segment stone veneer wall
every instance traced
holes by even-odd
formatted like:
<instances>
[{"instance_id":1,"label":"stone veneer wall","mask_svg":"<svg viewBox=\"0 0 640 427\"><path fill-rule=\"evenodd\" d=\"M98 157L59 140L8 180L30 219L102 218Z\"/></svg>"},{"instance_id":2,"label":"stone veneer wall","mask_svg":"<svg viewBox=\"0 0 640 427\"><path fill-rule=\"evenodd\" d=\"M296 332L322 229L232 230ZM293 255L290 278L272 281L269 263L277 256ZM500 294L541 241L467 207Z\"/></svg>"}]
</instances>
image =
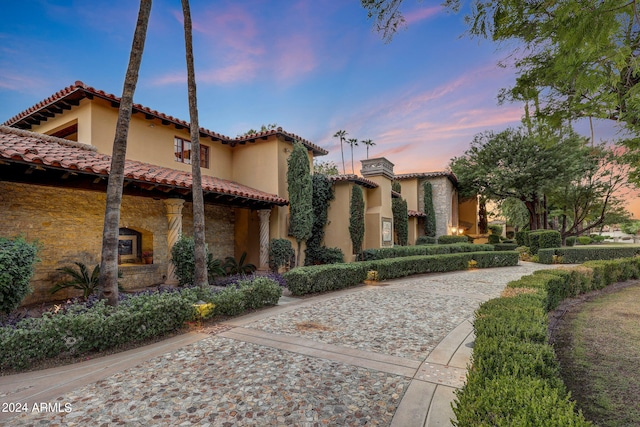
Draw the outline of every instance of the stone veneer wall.
<instances>
[{"instance_id":1,"label":"stone veneer wall","mask_svg":"<svg viewBox=\"0 0 640 427\"><path fill-rule=\"evenodd\" d=\"M0 182L0 236L11 237L22 235L29 241L37 240L41 247L39 254L41 261L37 264L31 284L35 291L25 299L24 304L58 300L80 295L80 291L66 290L50 295L49 290L61 276L55 269L65 266L72 266L75 261L85 263L91 270L99 261L101 248L105 202L105 193L4 182ZM167 218L163 201L140 197L123 196L120 225L143 233L143 251L154 250L153 264L148 265L138 264L120 266L124 276L120 281L125 289L140 288L165 281L170 254L167 245ZM207 207L207 224L207 237L210 247L220 246L224 248L220 254L226 255L227 247L233 248L233 208ZM187 224L184 233L190 233L191 204L187 204L183 213ZM219 251L214 250L214 257Z\"/></svg>"},{"instance_id":2,"label":"stone veneer wall","mask_svg":"<svg viewBox=\"0 0 640 427\"><path fill-rule=\"evenodd\" d=\"M228 256L234 256L234 242L235 212L234 208L222 206L205 205L205 238L208 245L209 252L216 258L224 258ZM182 211L183 219L183 226L182 233L186 236L193 236L193 210L192 203L185 203Z\"/></svg>"},{"instance_id":3,"label":"stone veneer wall","mask_svg":"<svg viewBox=\"0 0 640 427\"><path fill-rule=\"evenodd\" d=\"M428 180L432 186L433 201L436 218L436 237L450 234L450 227L452 226L453 214L452 200L454 192L454 187L450 180L446 177L433 177L435 178L424 179L419 181L418 192L419 190L418 205L420 211L424 211L424 198L423 183Z\"/></svg>"}]
</instances>

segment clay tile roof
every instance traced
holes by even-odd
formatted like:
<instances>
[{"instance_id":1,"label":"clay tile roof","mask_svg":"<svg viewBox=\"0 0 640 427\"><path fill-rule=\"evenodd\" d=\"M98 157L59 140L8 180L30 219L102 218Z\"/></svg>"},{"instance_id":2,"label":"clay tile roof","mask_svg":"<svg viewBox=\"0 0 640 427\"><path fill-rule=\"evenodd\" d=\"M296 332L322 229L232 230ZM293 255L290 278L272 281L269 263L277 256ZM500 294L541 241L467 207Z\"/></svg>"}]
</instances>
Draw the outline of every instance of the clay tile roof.
<instances>
[{"instance_id":1,"label":"clay tile roof","mask_svg":"<svg viewBox=\"0 0 640 427\"><path fill-rule=\"evenodd\" d=\"M316 156L328 154L328 151L306 140L295 134L289 133L283 130L282 127L278 127L277 129L269 130L248 135L244 135L236 137L235 141L240 143L248 141L254 141L261 138L265 138L271 135L279 135L284 136L285 140L292 141L298 141L302 143L306 148L312 151Z\"/></svg>"},{"instance_id":2,"label":"clay tile roof","mask_svg":"<svg viewBox=\"0 0 640 427\"><path fill-rule=\"evenodd\" d=\"M342 175L328 176L329 180L333 182L348 181L367 188L377 188L378 184L368 179L358 176L354 174L345 174L347 175Z\"/></svg>"},{"instance_id":3,"label":"clay tile roof","mask_svg":"<svg viewBox=\"0 0 640 427\"><path fill-rule=\"evenodd\" d=\"M112 157L97 152L95 147L75 142L40 134L4 126L0 126L0 159L10 160L22 163L47 166L56 168L82 172L95 175L108 175ZM136 161L127 160L125 167L125 179L173 187L191 188L192 182L191 173L186 172ZM285 205L289 203L286 199L231 181L209 176L202 176L202 185L205 193L214 193L238 197L250 200L263 202L276 205Z\"/></svg>"},{"instance_id":4,"label":"clay tile roof","mask_svg":"<svg viewBox=\"0 0 640 427\"><path fill-rule=\"evenodd\" d=\"M426 217L426 214L422 212L414 210L408 209L408 216L411 217Z\"/></svg>"},{"instance_id":5,"label":"clay tile roof","mask_svg":"<svg viewBox=\"0 0 640 427\"><path fill-rule=\"evenodd\" d=\"M40 114L52 114L48 109L54 108L56 103L68 101L78 104L79 99L98 97L110 101L115 105L120 103L120 98L87 85L81 81L77 81L73 84L59 91L6 121L2 125L29 129L31 125L28 119L33 115L37 119ZM200 133L213 139L219 140L223 143L234 145L238 143L254 142L258 139L263 138L276 134L280 135L288 141L298 140L317 156L328 154L328 151L294 134L286 132L280 127L275 130L240 137L232 138L201 127ZM139 112L189 129L189 123L185 121L157 111L139 104L133 103L133 112Z\"/></svg>"},{"instance_id":6,"label":"clay tile roof","mask_svg":"<svg viewBox=\"0 0 640 427\"><path fill-rule=\"evenodd\" d=\"M399 180L417 178L426 178L447 177L454 185L458 184L457 178L452 172L444 171L436 171L432 172L421 172L401 174L396 174L394 179Z\"/></svg>"}]
</instances>

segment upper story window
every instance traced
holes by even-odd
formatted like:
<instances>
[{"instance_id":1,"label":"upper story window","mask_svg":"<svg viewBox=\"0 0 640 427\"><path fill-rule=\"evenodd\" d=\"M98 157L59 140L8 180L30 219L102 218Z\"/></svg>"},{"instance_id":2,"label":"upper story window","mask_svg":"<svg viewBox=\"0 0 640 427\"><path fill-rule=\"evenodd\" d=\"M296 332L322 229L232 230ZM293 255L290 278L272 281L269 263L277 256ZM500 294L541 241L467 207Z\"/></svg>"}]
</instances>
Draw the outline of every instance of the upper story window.
<instances>
[{"instance_id":1,"label":"upper story window","mask_svg":"<svg viewBox=\"0 0 640 427\"><path fill-rule=\"evenodd\" d=\"M175 136L174 141L174 155L175 161L187 164L191 164L191 142ZM200 147L200 166L203 168L209 168L209 147L201 144Z\"/></svg>"}]
</instances>

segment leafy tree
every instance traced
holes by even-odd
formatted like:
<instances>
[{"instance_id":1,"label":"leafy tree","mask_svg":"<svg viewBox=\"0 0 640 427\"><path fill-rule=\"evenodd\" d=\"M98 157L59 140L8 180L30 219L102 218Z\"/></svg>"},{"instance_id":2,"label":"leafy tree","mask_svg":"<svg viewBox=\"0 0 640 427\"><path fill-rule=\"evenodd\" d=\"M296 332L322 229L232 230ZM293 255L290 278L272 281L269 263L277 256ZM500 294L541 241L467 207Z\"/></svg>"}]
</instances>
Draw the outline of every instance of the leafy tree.
<instances>
[{"instance_id":1,"label":"leafy tree","mask_svg":"<svg viewBox=\"0 0 640 427\"><path fill-rule=\"evenodd\" d=\"M557 1L474 0L471 15L466 18L471 36L485 37L497 42L512 42L508 46L517 46L512 53L519 76L514 87L503 92L503 99L530 101L534 103L539 116L553 119L556 123L581 117L595 117L623 122L636 133L640 128L640 80L639 76L640 34L640 4L635 1L605 0ZM460 7L460 0L448 0L446 5L455 11Z\"/></svg>"},{"instance_id":2,"label":"leafy tree","mask_svg":"<svg viewBox=\"0 0 640 427\"><path fill-rule=\"evenodd\" d=\"M188 0L182 0L184 22L185 44L186 55L188 90L188 97L190 117L191 158L192 174L192 197L195 256L194 286L206 287L208 284L207 259L205 233L204 197L202 187L200 152L200 132L197 105L197 97L192 40L192 25L190 9Z\"/></svg>"},{"instance_id":3,"label":"leafy tree","mask_svg":"<svg viewBox=\"0 0 640 427\"><path fill-rule=\"evenodd\" d=\"M624 233L629 234L635 235L636 234L640 231L640 220L634 220L632 221L625 222L621 224L620 223L620 228Z\"/></svg>"},{"instance_id":4,"label":"leafy tree","mask_svg":"<svg viewBox=\"0 0 640 427\"><path fill-rule=\"evenodd\" d=\"M137 83L139 70L143 53L152 0L141 0L128 66L125 77L116 126L107 190L105 216L104 222L99 282L100 298L106 299L109 305L116 306L118 302L118 248L120 211L123 189L128 130L132 113L133 97Z\"/></svg>"},{"instance_id":5,"label":"leafy tree","mask_svg":"<svg viewBox=\"0 0 640 427\"><path fill-rule=\"evenodd\" d=\"M408 242L408 217L407 202L402 198L392 198L392 208L394 228L398 245L402 246L406 246ZM392 185L392 189L401 194L401 184L395 180Z\"/></svg>"},{"instance_id":6,"label":"leafy tree","mask_svg":"<svg viewBox=\"0 0 640 427\"><path fill-rule=\"evenodd\" d=\"M580 117L594 117L615 120L625 124L632 132L636 145L640 144L637 134L640 129L640 2L615 0L548 1L496 0L471 0L471 14L465 17L469 36L487 38L513 49L509 59L519 74L514 87L503 90L499 99L524 101L534 106L536 115L552 120L555 124ZM375 18L376 28L387 42L405 22L400 7L404 0L360 0L370 18ZM450 11L459 12L461 0L444 0L443 5Z\"/></svg>"},{"instance_id":7,"label":"leafy tree","mask_svg":"<svg viewBox=\"0 0 640 427\"><path fill-rule=\"evenodd\" d=\"M301 247L302 241L305 241L311 236L313 224L313 214L312 195L313 193L309 162L306 148L300 143L296 142L293 146L293 150L288 160L288 170L287 175L288 189L290 204L290 215L289 234L296 238L298 248L296 262L296 266L300 265Z\"/></svg>"},{"instance_id":8,"label":"leafy tree","mask_svg":"<svg viewBox=\"0 0 640 427\"><path fill-rule=\"evenodd\" d=\"M523 129L508 129L499 133L488 131L475 136L470 148L463 156L452 159L450 167L462 187L471 189L487 199L499 201L512 197L522 201L529 211L529 224L531 231L544 227L542 206L545 193L575 179L581 172L582 162L588 148L584 144L584 139L567 130L563 133L553 132L541 127L535 135L527 132Z\"/></svg>"},{"instance_id":9,"label":"leafy tree","mask_svg":"<svg viewBox=\"0 0 640 427\"><path fill-rule=\"evenodd\" d=\"M622 203L618 196L627 186L628 166L623 164L616 152L603 145L591 148L583 158L583 164L581 172L576 179L565 183L549 194L549 198L559 215L561 224L560 229L563 238L570 236L576 236L593 229L603 226L607 222L607 217L611 215L618 216Z\"/></svg>"},{"instance_id":10,"label":"leafy tree","mask_svg":"<svg viewBox=\"0 0 640 427\"><path fill-rule=\"evenodd\" d=\"M339 138L341 146L342 165L343 167L343 174L346 174L344 159L343 144L346 138L345 137L348 133L344 130L338 130L332 137Z\"/></svg>"},{"instance_id":11,"label":"leafy tree","mask_svg":"<svg viewBox=\"0 0 640 427\"><path fill-rule=\"evenodd\" d=\"M383 39L385 42L389 42L397 31L405 25L405 20L399 8L403 0L361 0L361 5L367 10L369 19L373 18L375 22L374 26L375 30L382 34Z\"/></svg>"},{"instance_id":12,"label":"leafy tree","mask_svg":"<svg viewBox=\"0 0 640 427\"><path fill-rule=\"evenodd\" d=\"M360 142L366 146L366 157L368 160L369 156L369 148L376 145L371 139L367 139L369 140L361 140Z\"/></svg>"},{"instance_id":13,"label":"leafy tree","mask_svg":"<svg viewBox=\"0 0 640 427\"><path fill-rule=\"evenodd\" d=\"M354 253L360 256L362 252L362 247L365 229L365 208L362 190L359 185L354 185L352 189L352 193L350 207L350 220L349 227L350 237L352 242Z\"/></svg>"},{"instance_id":14,"label":"leafy tree","mask_svg":"<svg viewBox=\"0 0 640 427\"><path fill-rule=\"evenodd\" d=\"M514 227L517 231L528 226L529 224L529 213L525 204L519 199L511 197L501 201L498 206L501 216L505 218L506 223Z\"/></svg>"},{"instance_id":15,"label":"leafy tree","mask_svg":"<svg viewBox=\"0 0 640 427\"><path fill-rule=\"evenodd\" d=\"M431 182L425 181L423 185L423 196L424 212L426 216L424 225L425 229L425 235L428 237L436 237L436 222L435 211L433 202L432 187Z\"/></svg>"},{"instance_id":16,"label":"leafy tree","mask_svg":"<svg viewBox=\"0 0 640 427\"><path fill-rule=\"evenodd\" d=\"M314 174L321 174L327 176L336 176L340 174L335 163L331 161L318 161L314 159L313 170Z\"/></svg>"}]
</instances>

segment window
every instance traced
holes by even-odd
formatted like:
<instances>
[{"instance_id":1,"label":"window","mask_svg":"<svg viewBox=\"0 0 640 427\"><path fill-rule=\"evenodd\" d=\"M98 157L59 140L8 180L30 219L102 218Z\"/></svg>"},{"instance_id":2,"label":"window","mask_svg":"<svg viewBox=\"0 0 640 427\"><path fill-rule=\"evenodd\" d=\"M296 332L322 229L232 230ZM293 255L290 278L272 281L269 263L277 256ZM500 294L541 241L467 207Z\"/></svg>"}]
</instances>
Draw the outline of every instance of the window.
<instances>
[{"instance_id":1,"label":"window","mask_svg":"<svg viewBox=\"0 0 640 427\"><path fill-rule=\"evenodd\" d=\"M141 233L128 228L120 228L119 231L118 254L121 263L136 263L141 256L140 250L141 248Z\"/></svg>"},{"instance_id":2,"label":"window","mask_svg":"<svg viewBox=\"0 0 640 427\"><path fill-rule=\"evenodd\" d=\"M187 164L191 164L191 142L175 136L174 141L174 151L175 161ZM209 168L209 147L201 144L200 147L200 166L203 168Z\"/></svg>"}]
</instances>

